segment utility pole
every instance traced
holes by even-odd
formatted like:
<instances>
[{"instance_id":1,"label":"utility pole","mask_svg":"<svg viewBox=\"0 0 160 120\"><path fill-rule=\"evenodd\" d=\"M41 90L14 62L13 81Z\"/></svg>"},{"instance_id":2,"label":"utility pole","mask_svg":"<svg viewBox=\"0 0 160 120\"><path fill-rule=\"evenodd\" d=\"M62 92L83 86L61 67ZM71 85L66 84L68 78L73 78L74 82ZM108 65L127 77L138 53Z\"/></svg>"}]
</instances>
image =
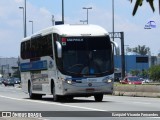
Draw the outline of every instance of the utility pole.
<instances>
[{"instance_id":1,"label":"utility pole","mask_svg":"<svg viewBox=\"0 0 160 120\"><path fill-rule=\"evenodd\" d=\"M24 14L24 37L27 37L27 33L26 20L26 0L25 0L24 11L25 11Z\"/></svg>"},{"instance_id":2,"label":"utility pole","mask_svg":"<svg viewBox=\"0 0 160 120\"><path fill-rule=\"evenodd\" d=\"M54 24L55 22L54 15L52 15L52 26L56 25Z\"/></svg>"},{"instance_id":3,"label":"utility pole","mask_svg":"<svg viewBox=\"0 0 160 120\"><path fill-rule=\"evenodd\" d=\"M112 31L114 35L114 1L115 0L112 0L112 29L113 31ZM114 38L113 36L113 40L114 42Z\"/></svg>"},{"instance_id":4,"label":"utility pole","mask_svg":"<svg viewBox=\"0 0 160 120\"><path fill-rule=\"evenodd\" d=\"M62 21L64 25L64 0L62 0Z\"/></svg>"},{"instance_id":5,"label":"utility pole","mask_svg":"<svg viewBox=\"0 0 160 120\"><path fill-rule=\"evenodd\" d=\"M24 7L20 7L18 8L23 10L23 26L24 38L25 36L25 30L24 17Z\"/></svg>"},{"instance_id":6,"label":"utility pole","mask_svg":"<svg viewBox=\"0 0 160 120\"><path fill-rule=\"evenodd\" d=\"M121 42L121 61L122 75L122 80L125 76L125 62L124 49L124 32L113 32L115 33L111 32L109 34L111 38L120 38Z\"/></svg>"},{"instance_id":7,"label":"utility pole","mask_svg":"<svg viewBox=\"0 0 160 120\"><path fill-rule=\"evenodd\" d=\"M29 22L32 23L32 35L33 33L33 21L30 20Z\"/></svg>"}]
</instances>

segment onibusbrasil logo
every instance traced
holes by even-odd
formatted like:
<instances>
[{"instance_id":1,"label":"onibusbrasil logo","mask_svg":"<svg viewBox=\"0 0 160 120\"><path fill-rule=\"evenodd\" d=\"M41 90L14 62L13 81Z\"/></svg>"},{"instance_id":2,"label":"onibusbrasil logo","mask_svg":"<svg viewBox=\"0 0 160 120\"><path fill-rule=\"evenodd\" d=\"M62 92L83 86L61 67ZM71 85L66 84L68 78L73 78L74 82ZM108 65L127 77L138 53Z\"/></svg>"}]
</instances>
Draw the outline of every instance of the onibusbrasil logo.
<instances>
[{"instance_id":1,"label":"onibusbrasil logo","mask_svg":"<svg viewBox=\"0 0 160 120\"><path fill-rule=\"evenodd\" d=\"M145 25L144 29L149 29L156 28L156 24L155 21L150 21Z\"/></svg>"}]
</instances>

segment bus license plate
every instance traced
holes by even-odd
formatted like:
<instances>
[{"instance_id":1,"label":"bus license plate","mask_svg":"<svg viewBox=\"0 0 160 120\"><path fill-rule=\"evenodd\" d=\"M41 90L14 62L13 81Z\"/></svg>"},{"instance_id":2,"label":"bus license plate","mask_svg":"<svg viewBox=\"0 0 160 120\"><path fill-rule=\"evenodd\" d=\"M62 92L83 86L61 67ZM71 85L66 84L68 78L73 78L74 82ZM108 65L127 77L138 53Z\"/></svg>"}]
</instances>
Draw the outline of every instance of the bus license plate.
<instances>
[{"instance_id":1,"label":"bus license plate","mask_svg":"<svg viewBox=\"0 0 160 120\"><path fill-rule=\"evenodd\" d=\"M97 82L97 79L93 79L92 77L92 79L90 78L86 80L88 81L87 82L91 83L96 82Z\"/></svg>"},{"instance_id":2,"label":"bus license plate","mask_svg":"<svg viewBox=\"0 0 160 120\"><path fill-rule=\"evenodd\" d=\"M96 90L93 88L86 88L86 92L94 92Z\"/></svg>"}]
</instances>

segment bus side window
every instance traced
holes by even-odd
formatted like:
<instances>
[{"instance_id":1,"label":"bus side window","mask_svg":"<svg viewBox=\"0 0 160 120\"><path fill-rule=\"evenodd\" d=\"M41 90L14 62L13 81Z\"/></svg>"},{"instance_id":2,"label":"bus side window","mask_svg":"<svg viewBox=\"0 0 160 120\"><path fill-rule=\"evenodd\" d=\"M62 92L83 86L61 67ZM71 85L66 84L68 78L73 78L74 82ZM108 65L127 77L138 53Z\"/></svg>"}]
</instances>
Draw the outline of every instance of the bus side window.
<instances>
[{"instance_id":1,"label":"bus side window","mask_svg":"<svg viewBox=\"0 0 160 120\"><path fill-rule=\"evenodd\" d=\"M21 45L21 58L24 59L25 59L25 42L22 42Z\"/></svg>"},{"instance_id":2,"label":"bus side window","mask_svg":"<svg viewBox=\"0 0 160 120\"><path fill-rule=\"evenodd\" d=\"M24 52L25 56L26 59L30 58L31 54L30 56L30 40L28 40L27 42L26 40L25 49L25 54Z\"/></svg>"},{"instance_id":3,"label":"bus side window","mask_svg":"<svg viewBox=\"0 0 160 120\"><path fill-rule=\"evenodd\" d=\"M52 43L52 39L51 35L48 35L47 38L47 47L48 45L47 50L47 55L51 56L52 58L53 56Z\"/></svg>"}]
</instances>

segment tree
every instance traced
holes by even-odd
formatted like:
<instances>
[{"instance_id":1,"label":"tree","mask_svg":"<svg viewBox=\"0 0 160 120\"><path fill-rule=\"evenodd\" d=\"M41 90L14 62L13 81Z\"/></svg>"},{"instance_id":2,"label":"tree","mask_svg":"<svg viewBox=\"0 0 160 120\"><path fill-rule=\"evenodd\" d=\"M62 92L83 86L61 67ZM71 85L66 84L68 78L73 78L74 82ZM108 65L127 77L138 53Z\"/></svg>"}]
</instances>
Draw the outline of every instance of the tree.
<instances>
[{"instance_id":1,"label":"tree","mask_svg":"<svg viewBox=\"0 0 160 120\"><path fill-rule=\"evenodd\" d=\"M145 46L145 45L142 46L138 45L138 47L133 48L133 50L132 51L141 55L145 55L149 52L147 51L150 51L150 48Z\"/></svg>"},{"instance_id":2,"label":"tree","mask_svg":"<svg viewBox=\"0 0 160 120\"><path fill-rule=\"evenodd\" d=\"M133 52L137 53L141 55L147 55L148 51L150 51L150 48L145 46L145 45L142 46L138 45L138 47L132 48L127 48L127 51Z\"/></svg>"},{"instance_id":3,"label":"tree","mask_svg":"<svg viewBox=\"0 0 160 120\"><path fill-rule=\"evenodd\" d=\"M139 6L142 6L144 0L136 0L136 1L133 11L132 15L134 16L136 13ZM155 11L154 4L154 0L146 0L146 2L148 2L153 12ZM159 1L159 14L160 12L160 0ZM128 0L132 3L133 0Z\"/></svg>"},{"instance_id":4,"label":"tree","mask_svg":"<svg viewBox=\"0 0 160 120\"><path fill-rule=\"evenodd\" d=\"M149 74L150 78L154 81L160 81L160 65L154 65L156 66L152 66L149 70Z\"/></svg>"},{"instance_id":5,"label":"tree","mask_svg":"<svg viewBox=\"0 0 160 120\"><path fill-rule=\"evenodd\" d=\"M140 71L138 70L131 70L130 73L134 76L138 76L140 73Z\"/></svg>"}]
</instances>

